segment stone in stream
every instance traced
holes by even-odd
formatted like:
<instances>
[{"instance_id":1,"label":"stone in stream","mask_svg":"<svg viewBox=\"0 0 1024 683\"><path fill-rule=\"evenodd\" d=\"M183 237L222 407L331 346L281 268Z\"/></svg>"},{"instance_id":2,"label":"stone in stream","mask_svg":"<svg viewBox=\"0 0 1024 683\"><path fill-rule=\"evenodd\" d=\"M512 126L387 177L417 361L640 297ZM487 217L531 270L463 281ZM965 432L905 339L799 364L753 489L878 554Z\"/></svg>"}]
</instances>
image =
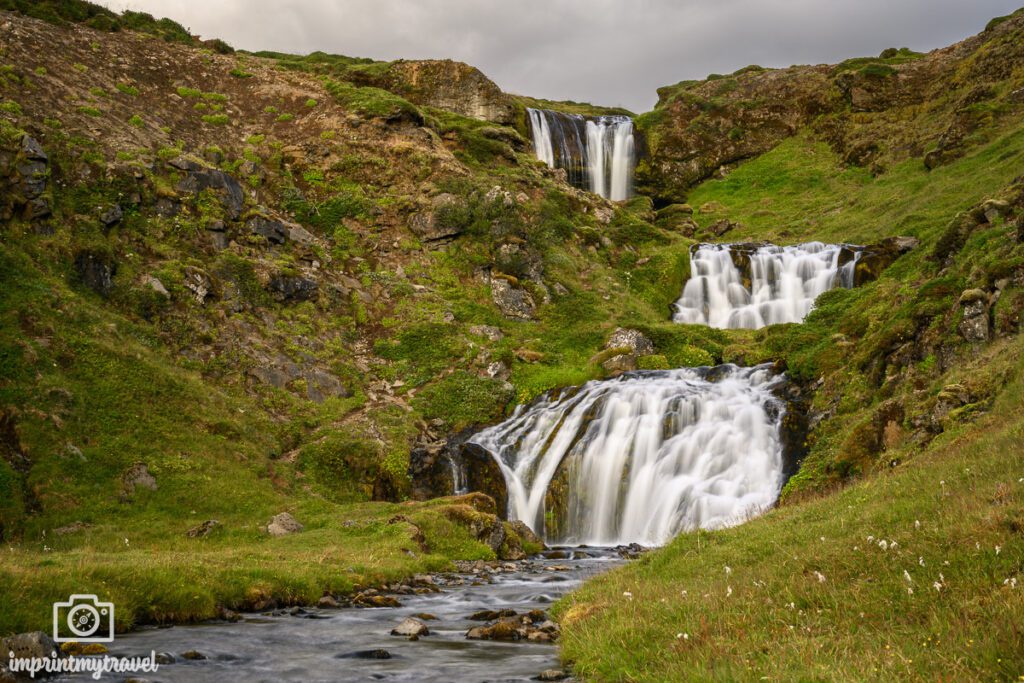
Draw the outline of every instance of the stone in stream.
<instances>
[{"instance_id":1,"label":"stone in stream","mask_svg":"<svg viewBox=\"0 0 1024 683\"><path fill-rule=\"evenodd\" d=\"M181 656L182 658L187 660L194 661L206 660L207 658L205 655L195 650L190 650L185 652Z\"/></svg>"},{"instance_id":2,"label":"stone in stream","mask_svg":"<svg viewBox=\"0 0 1024 683\"><path fill-rule=\"evenodd\" d=\"M377 648L379 649L363 650L350 653L344 653L336 655L335 658L342 659L354 659L377 660L391 659L392 655L387 649Z\"/></svg>"},{"instance_id":3,"label":"stone in stream","mask_svg":"<svg viewBox=\"0 0 1024 683\"><path fill-rule=\"evenodd\" d=\"M475 613L468 617L469 620L480 621L490 621L505 617L511 617L516 616L515 610L509 609L504 609L499 611L489 610L483 610Z\"/></svg>"},{"instance_id":4,"label":"stone in stream","mask_svg":"<svg viewBox=\"0 0 1024 683\"><path fill-rule=\"evenodd\" d=\"M543 672L533 679L539 681L560 681L568 679L569 675L564 670L558 669L550 669Z\"/></svg>"},{"instance_id":5,"label":"stone in stream","mask_svg":"<svg viewBox=\"0 0 1024 683\"><path fill-rule=\"evenodd\" d=\"M411 617L407 617L396 627L390 631L391 635L413 638L429 635L430 631L426 625L417 619Z\"/></svg>"}]
</instances>

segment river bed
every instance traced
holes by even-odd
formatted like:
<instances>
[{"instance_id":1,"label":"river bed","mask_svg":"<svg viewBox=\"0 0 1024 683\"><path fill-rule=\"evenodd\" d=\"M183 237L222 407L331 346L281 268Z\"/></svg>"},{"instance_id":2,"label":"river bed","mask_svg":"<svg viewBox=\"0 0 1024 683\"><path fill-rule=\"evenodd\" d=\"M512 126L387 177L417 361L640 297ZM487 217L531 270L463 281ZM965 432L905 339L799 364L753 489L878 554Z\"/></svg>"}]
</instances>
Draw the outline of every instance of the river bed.
<instances>
[{"instance_id":1,"label":"river bed","mask_svg":"<svg viewBox=\"0 0 1024 683\"><path fill-rule=\"evenodd\" d=\"M359 608L282 610L261 614L244 614L238 623L220 622L164 628L146 628L117 637L110 647L111 656L147 656L153 651L174 657L173 663L163 664L144 680L207 683L230 681L457 681L466 683L489 681L526 681L559 666L557 646L547 643L470 640L465 637L469 629L487 622L468 619L481 610L514 610L518 614L549 609L552 603L581 584L585 579L624 562L614 549L593 548L548 550L547 556L514 563L499 562L493 571L478 567L476 573L434 575L441 592L398 596L402 606L390 608ZM404 618L427 613L437 618L423 621L431 632L415 641L389 634ZM188 660L181 655L188 652L198 652L206 659ZM91 681L85 675L57 680ZM118 674L106 674L103 680L122 680Z\"/></svg>"}]
</instances>

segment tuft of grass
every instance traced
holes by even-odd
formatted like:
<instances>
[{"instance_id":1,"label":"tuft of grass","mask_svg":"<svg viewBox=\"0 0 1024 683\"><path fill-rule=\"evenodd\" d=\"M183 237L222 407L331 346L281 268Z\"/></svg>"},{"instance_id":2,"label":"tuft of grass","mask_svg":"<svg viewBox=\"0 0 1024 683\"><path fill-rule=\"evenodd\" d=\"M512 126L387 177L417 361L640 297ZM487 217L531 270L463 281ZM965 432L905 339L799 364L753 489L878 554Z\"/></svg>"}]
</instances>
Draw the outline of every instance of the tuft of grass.
<instances>
[{"instance_id":1,"label":"tuft of grass","mask_svg":"<svg viewBox=\"0 0 1024 683\"><path fill-rule=\"evenodd\" d=\"M128 120L128 124L132 126L137 128L141 128L145 125L144 121L140 115L134 113Z\"/></svg>"},{"instance_id":2,"label":"tuft of grass","mask_svg":"<svg viewBox=\"0 0 1024 683\"><path fill-rule=\"evenodd\" d=\"M229 117L225 114L213 114L211 115L204 115L201 117L204 122L213 125L227 125L230 121Z\"/></svg>"}]
</instances>

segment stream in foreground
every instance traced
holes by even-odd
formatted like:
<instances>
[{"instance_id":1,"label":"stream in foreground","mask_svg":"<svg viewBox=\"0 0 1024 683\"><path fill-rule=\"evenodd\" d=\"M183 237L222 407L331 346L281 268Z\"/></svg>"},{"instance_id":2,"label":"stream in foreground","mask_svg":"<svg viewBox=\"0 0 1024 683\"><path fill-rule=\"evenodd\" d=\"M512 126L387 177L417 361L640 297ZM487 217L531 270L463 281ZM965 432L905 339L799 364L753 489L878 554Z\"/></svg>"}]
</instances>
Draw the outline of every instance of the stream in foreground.
<instances>
[{"instance_id":1,"label":"stream in foreground","mask_svg":"<svg viewBox=\"0 0 1024 683\"><path fill-rule=\"evenodd\" d=\"M616 550L599 548L564 548L546 552L554 558L538 557L516 563L496 562L497 570L477 569L477 573L437 575L433 578L442 591L430 594L397 596L402 606L391 608L304 609L293 615L284 609L268 614L246 614L241 621L146 629L119 636L109 649L112 656L147 656L153 651L173 656L174 663L161 664L158 671L145 677L149 681L221 682L226 681L455 681L466 682L531 680L544 671L559 667L557 647L549 643L466 639L469 629L494 622L468 619L478 611L513 609L519 616L534 610L548 610L552 603L581 584L586 579L623 562ZM390 634L406 617L426 613L437 618L423 621L430 633L415 640ZM207 658L191 661L181 655L194 651ZM85 675L57 680L92 680ZM106 674L103 680L121 680L117 674Z\"/></svg>"}]
</instances>

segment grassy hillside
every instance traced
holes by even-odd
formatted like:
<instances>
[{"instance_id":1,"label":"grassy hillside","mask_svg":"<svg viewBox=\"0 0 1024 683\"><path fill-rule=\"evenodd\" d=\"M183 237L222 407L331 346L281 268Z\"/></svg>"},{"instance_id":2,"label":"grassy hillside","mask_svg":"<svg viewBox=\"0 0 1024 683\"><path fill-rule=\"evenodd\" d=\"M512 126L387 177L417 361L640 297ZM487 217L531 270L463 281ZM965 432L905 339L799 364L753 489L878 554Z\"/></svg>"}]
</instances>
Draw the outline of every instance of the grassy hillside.
<instances>
[{"instance_id":1,"label":"grassy hillside","mask_svg":"<svg viewBox=\"0 0 1024 683\"><path fill-rule=\"evenodd\" d=\"M559 604L563 655L585 679L662 681L667 680L1017 680L1024 672L1024 639L1018 618L1024 609L1024 448L1024 387L1020 338L993 348L991 353L1007 359L1016 378L976 427L951 430L906 465L858 483L832 496L778 509L732 530L686 534L627 568L598 578Z\"/></svg>"}]
</instances>

